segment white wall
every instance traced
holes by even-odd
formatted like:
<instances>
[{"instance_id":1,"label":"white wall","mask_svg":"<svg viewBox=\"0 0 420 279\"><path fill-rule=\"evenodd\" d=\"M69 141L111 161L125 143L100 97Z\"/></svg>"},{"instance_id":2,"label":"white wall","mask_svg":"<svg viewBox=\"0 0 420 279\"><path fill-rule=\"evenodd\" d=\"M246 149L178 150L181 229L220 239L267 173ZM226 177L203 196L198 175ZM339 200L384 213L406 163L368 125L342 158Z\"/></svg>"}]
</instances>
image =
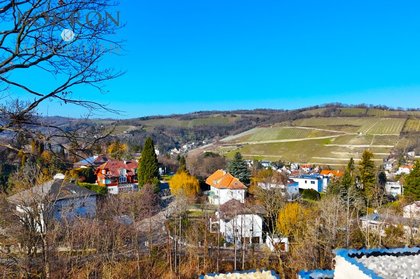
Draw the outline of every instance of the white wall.
<instances>
[{"instance_id":1,"label":"white wall","mask_svg":"<svg viewBox=\"0 0 420 279\"><path fill-rule=\"evenodd\" d=\"M211 191L215 194L209 198L209 202L212 204L219 205L223 204L231 200L231 199L235 199L241 202L242 203L244 203L245 199L245 190L243 189L239 190L223 189L219 189L212 186L211 187Z\"/></svg>"},{"instance_id":2,"label":"white wall","mask_svg":"<svg viewBox=\"0 0 420 279\"><path fill-rule=\"evenodd\" d=\"M297 181L299 185L299 189L312 189L316 191L318 191L318 181L317 179L303 178L292 178L296 183Z\"/></svg>"},{"instance_id":3,"label":"white wall","mask_svg":"<svg viewBox=\"0 0 420 279\"><path fill-rule=\"evenodd\" d=\"M241 237L248 237L246 238L259 237L260 244L262 241L262 231L263 221L261 217L257 215L253 214L240 214L231 220L227 222L220 220L220 231L224 236L226 241L232 243L234 242L235 235L239 243Z\"/></svg>"},{"instance_id":4,"label":"white wall","mask_svg":"<svg viewBox=\"0 0 420 279\"><path fill-rule=\"evenodd\" d=\"M361 279L369 279L370 277L363 273L357 266L352 264L344 259L344 258L340 256L336 256L335 259L335 264L334 279L352 279L356 278Z\"/></svg>"}]
</instances>

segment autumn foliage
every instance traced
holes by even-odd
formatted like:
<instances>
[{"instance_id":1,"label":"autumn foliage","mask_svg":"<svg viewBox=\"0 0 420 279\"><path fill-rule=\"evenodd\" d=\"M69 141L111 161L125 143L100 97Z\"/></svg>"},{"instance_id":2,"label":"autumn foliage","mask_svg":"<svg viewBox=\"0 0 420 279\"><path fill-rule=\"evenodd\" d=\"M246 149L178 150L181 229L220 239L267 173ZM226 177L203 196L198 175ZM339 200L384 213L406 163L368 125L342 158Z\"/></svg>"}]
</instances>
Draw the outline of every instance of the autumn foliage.
<instances>
[{"instance_id":1,"label":"autumn foliage","mask_svg":"<svg viewBox=\"0 0 420 279\"><path fill-rule=\"evenodd\" d=\"M199 189L199 183L198 179L184 171L182 171L177 173L173 176L169 182L170 189L172 194L176 196L180 195L184 195L189 198L195 198L198 193Z\"/></svg>"}]
</instances>

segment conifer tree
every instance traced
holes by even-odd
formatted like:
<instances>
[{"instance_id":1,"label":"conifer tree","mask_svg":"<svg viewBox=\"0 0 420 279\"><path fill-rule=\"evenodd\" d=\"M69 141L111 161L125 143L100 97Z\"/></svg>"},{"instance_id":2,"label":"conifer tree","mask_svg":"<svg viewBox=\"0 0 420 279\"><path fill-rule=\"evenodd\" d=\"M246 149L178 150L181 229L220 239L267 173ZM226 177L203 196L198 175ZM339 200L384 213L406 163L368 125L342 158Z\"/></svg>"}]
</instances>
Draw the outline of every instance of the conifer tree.
<instances>
[{"instance_id":1,"label":"conifer tree","mask_svg":"<svg viewBox=\"0 0 420 279\"><path fill-rule=\"evenodd\" d=\"M375 196L376 180L376 170L374 162L372 159L373 157L373 153L368 150L365 150L362 155L361 162L360 160L359 167L360 177L360 181L363 187L364 197L365 195L366 200L370 205L373 200Z\"/></svg>"},{"instance_id":2,"label":"conifer tree","mask_svg":"<svg viewBox=\"0 0 420 279\"><path fill-rule=\"evenodd\" d=\"M141 155L140 162L138 168L138 183L140 188L146 184L150 184L154 186L157 192L159 188L159 169L158 162L153 141L151 138L147 138L144 145Z\"/></svg>"},{"instance_id":3,"label":"conifer tree","mask_svg":"<svg viewBox=\"0 0 420 279\"><path fill-rule=\"evenodd\" d=\"M186 167L186 160L184 156L181 156L179 159L179 167L177 171L177 173L184 172L189 173Z\"/></svg>"},{"instance_id":4,"label":"conifer tree","mask_svg":"<svg viewBox=\"0 0 420 279\"><path fill-rule=\"evenodd\" d=\"M417 160L413 169L410 173L405 179L404 188L404 195L408 196L416 200L420 200L420 160Z\"/></svg>"},{"instance_id":5,"label":"conifer tree","mask_svg":"<svg viewBox=\"0 0 420 279\"><path fill-rule=\"evenodd\" d=\"M237 152L234 157L234 158L230 163L228 167L228 171L235 177L245 184L249 184L250 180L250 172L248 168L247 164L243 158L242 157L241 153Z\"/></svg>"}]
</instances>

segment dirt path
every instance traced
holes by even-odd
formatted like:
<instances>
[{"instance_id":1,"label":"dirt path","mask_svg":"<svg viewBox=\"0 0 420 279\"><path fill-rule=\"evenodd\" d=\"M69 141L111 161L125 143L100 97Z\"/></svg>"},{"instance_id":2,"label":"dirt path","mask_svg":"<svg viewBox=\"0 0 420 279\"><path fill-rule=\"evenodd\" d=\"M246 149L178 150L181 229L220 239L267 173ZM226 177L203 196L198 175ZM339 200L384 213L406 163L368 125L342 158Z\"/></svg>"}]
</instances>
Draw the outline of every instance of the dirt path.
<instances>
[{"instance_id":1,"label":"dirt path","mask_svg":"<svg viewBox=\"0 0 420 279\"><path fill-rule=\"evenodd\" d=\"M307 141L323 139L336 138L341 136L343 135L333 135L329 136L315 137L308 138L290 139L272 140L260 141L240 142L230 144L223 144L224 146L228 145L247 144L253 145L258 144L280 143L295 142Z\"/></svg>"}]
</instances>

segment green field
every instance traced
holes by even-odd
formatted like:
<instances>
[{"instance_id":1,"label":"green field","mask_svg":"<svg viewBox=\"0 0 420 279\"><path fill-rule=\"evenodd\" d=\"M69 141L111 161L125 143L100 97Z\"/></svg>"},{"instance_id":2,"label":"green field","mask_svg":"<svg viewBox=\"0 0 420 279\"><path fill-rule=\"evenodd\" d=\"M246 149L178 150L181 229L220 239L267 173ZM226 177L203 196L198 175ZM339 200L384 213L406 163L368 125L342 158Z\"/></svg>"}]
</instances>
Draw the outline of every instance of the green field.
<instances>
[{"instance_id":1,"label":"green field","mask_svg":"<svg viewBox=\"0 0 420 279\"><path fill-rule=\"evenodd\" d=\"M410 143L404 138L399 137L401 132L407 130L411 132L420 131L420 120L414 119L383 117L314 117L293 121L290 127L283 123L269 127L263 127L255 128L235 136L224 139L221 144L213 149L231 158L235 152L240 151L246 159L261 159L275 161L279 159L289 161L320 164L335 166L344 166L352 156L358 161L363 151L367 149L374 153L374 159L378 164L389 155L390 151L396 146L401 147L406 147ZM354 114L362 112L354 110Z\"/></svg>"},{"instance_id":2,"label":"green field","mask_svg":"<svg viewBox=\"0 0 420 279\"><path fill-rule=\"evenodd\" d=\"M252 133L247 133L243 135L233 139L232 142L238 143L247 142L252 142L273 141L277 140L300 139L305 139L317 137L334 136L338 134L335 132L331 132L322 130L310 129L292 127L272 126L274 127L268 127L256 128L252 130Z\"/></svg>"},{"instance_id":3,"label":"green field","mask_svg":"<svg viewBox=\"0 0 420 279\"><path fill-rule=\"evenodd\" d=\"M332 118L321 117L317 118L309 118L298 120L292 123L297 126L313 127L329 129L333 129L342 131L358 133L376 135L374 134L385 135L399 135L403 128L405 123L406 119L402 118L386 118L366 117L362 118L354 117L336 117Z\"/></svg>"}]
</instances>

